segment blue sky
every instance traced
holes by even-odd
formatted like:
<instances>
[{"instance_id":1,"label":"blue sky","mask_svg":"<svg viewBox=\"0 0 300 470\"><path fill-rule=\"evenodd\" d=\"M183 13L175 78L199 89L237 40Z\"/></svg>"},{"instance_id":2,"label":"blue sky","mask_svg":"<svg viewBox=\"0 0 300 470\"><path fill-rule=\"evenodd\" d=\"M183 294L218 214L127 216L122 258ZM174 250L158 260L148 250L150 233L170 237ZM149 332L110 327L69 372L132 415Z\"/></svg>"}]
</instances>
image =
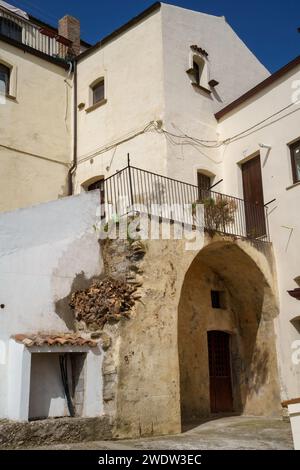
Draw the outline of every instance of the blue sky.
<instances>
[{"instance_id":1,"label":"blue sky","mask_svg":"<svg viewBox=\"0 0 300 470\"><path fill-rule=\"evenodd\" d=\"M165 2L214 15L225 16L228 22L249 47L271 72L273 72L300 54L300 35L297 31L297 27L300 27L300 0L174 0ZM68 13L77 17L81 20L83 40L94 43L117 28L152 4L154 0L51 0L5 0L52 24L56 24L57 19Z\"/></svg>"}]
</instances>

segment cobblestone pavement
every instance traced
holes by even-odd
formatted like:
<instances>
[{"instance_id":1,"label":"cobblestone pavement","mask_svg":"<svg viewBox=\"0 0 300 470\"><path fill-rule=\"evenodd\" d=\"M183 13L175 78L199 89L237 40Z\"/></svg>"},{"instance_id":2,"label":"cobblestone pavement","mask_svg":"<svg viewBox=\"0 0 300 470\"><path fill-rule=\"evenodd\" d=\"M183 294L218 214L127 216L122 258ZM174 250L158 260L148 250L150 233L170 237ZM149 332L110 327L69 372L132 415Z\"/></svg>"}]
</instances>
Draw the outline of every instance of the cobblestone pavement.
<instances>
[{"instance_id":1,"label":"cobblestone pavement","mask_svg":"<svg viewBox=\"0 0 300 470\"><path fill-rule=\"evenodd\" d=\"M144 450L148 449L153 450L255 450L286 450L293 449L292 437L290 425L288 422L277 419L272 419L252 417L225 417L204 423L185 432L179 435L150 438L143 438L134 440L90 442L38 447L38 449L69 450L128 450L139 449Z\"/></svg>"}]
</instances>

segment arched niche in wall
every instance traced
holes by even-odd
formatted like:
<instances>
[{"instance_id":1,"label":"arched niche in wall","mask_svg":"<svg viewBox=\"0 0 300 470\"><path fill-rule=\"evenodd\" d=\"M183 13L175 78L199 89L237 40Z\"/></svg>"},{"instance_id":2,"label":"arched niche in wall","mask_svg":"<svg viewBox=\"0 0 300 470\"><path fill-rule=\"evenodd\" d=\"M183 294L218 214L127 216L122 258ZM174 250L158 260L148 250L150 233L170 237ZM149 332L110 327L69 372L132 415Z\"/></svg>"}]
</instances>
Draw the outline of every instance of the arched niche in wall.
<instances>
[{"instance_id":1,"label":"arched niche in wall","mask_svg":"<svg viewBox=\"0 0 300 470\"><path fill-rule=\"evenodd\" d=\"M205 90L210 93L211 92L209 82L209 68L208 61L207 57L200 53L196 51L192 50L190 54L189 65L190 67L187 72L190 78L191 82L194 86Z\"/></svg>"},{"instance_id":2,"label":"arched niche in wall","mask_svg":"<svg viewBox=\"0 0 300 470\"><path fill-rule=\"evenodd\" d=\"M90 191L94 191L92 190L98 189L102 190L103 187L104 189L104 176L102 175L96 175L98 176L94 176L85 181L81 184L82 189L87 192Z\"/></svg>"}]
</instances>

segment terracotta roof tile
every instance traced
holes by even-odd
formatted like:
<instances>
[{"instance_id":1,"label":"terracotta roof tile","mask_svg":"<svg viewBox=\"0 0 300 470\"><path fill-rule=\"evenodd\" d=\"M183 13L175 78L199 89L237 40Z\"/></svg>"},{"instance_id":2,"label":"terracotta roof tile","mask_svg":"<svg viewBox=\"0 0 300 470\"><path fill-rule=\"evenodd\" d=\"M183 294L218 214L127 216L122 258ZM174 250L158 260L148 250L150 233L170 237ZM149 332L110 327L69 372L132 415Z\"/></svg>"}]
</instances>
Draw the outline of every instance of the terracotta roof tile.
<instances>
[{"instance_id":1,"label":"terracotta roof tile","mask_svg":"<svg viewBox=\"0 0 300 470\"><path fill-rule=\"evenodd\" d=\"M17 342L22 343L27 347L40 346L62 346L66 345L79 346L97 347L97 342L88 338L84 338L76 334L67 333L47 335L48 334L37 333L39 334L17 334L11 337Z\"/></svg>"}]
</instances>

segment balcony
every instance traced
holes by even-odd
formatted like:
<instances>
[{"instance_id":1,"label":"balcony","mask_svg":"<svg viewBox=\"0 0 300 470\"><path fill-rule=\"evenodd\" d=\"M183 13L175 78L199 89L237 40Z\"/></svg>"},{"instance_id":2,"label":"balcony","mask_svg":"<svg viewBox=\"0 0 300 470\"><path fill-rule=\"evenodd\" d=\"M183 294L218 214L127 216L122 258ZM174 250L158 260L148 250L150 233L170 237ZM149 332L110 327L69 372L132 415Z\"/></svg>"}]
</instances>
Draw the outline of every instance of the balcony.
<instances>
[{"instance_id":1,"label":"balcony","mask_svg":"<svg viewBox=\"0 0 300 470\"><path fill-rule=\"evenodd\" d=\"M170 220L195 227L203 228L205 232L212 234L217 233L234 237L269 242L269 234L267 212L267 207L253 204L242 199L226 195L209 190L205 190L193 185L128 165L124 169L104 180L104 185L102 194L103 212L103 217L106 221L121 217L127 214L140 213L145 213L150 216L157 216L161 219ZM197 203L203 210L200 223L198 223Z\"/></svg>"},{"instance_id":2,"label":"balcony","mask_svg":"<svg viewBox=\"0 0 300 470\"><path fill-rule=\"evenodd\" d=\"M28 19L22 16L15 14L4 7L0 5L0 37L6 38L11 41L21 44L41 53L58 60L66 61L69 56L69 50L72 45L70 41L62 36L58 35L56 31L49 28L41 27L38 26Z\"/></svg>"}]
</instances>

